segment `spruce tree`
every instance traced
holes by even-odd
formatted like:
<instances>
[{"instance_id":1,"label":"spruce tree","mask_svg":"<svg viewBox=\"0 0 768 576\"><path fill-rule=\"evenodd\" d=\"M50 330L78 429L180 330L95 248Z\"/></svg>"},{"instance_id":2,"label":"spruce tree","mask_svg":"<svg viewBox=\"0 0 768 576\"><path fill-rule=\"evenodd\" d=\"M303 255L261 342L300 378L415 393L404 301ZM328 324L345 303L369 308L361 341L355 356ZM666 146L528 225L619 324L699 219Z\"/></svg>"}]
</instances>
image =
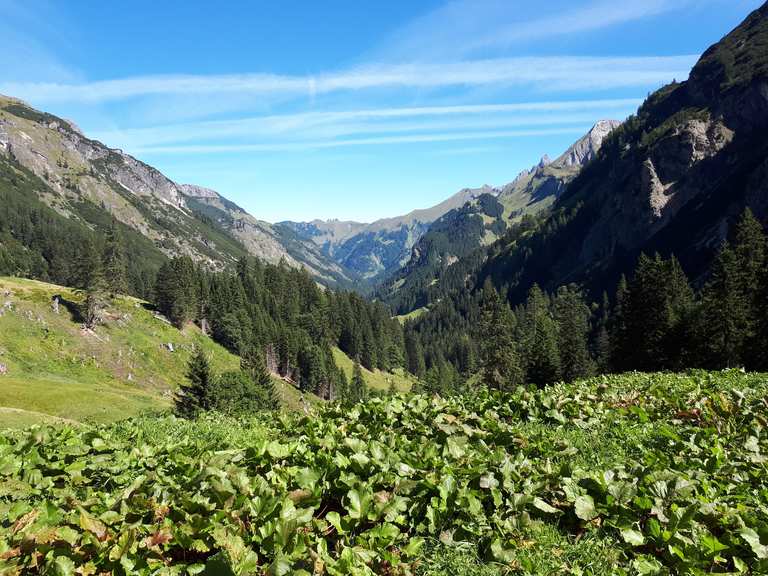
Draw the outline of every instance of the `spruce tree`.
<instances>
[{"instance_id":1,"label":"spruce tree","mask_svg":"<svg viewBox=\"0 0 768 576\"><path fill-rule=\"evenodd\" d=\"M629 360L630 352L630 343L627 331L627 324L626 311L628 303L629 295L628 283L625 275L622 274L618 283L616 293L615 305L609 327L610 331L611 352L610 355L610 365L612 371L621 372L627 370L630 364Z\"/></svg>"},{"instance_id":2,"label":"spruce tree","mask_svg":"<svg viewBox=\"0 0 768 576\"><path fill-rule=\"evenodd\" d=\"M209 411L212 406L211 398L212 376L208 360L202 348L197 346L188 364L187 373L188 383L181 386L175 397L175 413L179 416L185 418L194 418L202 411Z\"/></svg>"},{"instance_id":3,"label":"spruce tree","mask_svg":"<svg viewBox=\"0 0 768 576\"><path fill-rule=\"evenodd\" d=\"M87 241L83 247L78 267L79 288L84 297L82 309L83 323L87 328L92 329L100 322L106 302L106 284L100 255L93 241Z\"/></svg>"},{"instance_id":4,"label":"spruce tree","mask_svg":"<svg viewBox=\"0 0 768 576\"><path fill-rule=\"evenodd\" d=\"M679 368L684 362L684 356L687 352L689 325L694 302L693 293L678 261L673 257L665 260L658 253L652 258L641 254L632 280L621 305L623 328L619 349L621 368L648 371Z\"/></svg>"},{"instance_id":5,"label":"spruce tree","mask_svg":"<svg viewBox=\"0 0 768 576\"><path fill-rule=\"evenodd\" d=\"M611 371L611 345L610 330L611 310L610 301L606 292L603 292L602 302L598 311L597 323L595 327L594 346L594 353L597 369L602 375Z\"/></svg>"},{"instance_id":6,"label":"spruce tree","mask_svg":"<svg viewBox=\"0 0 768 576\"><path fill-rule=\"evenodd\" d=\"M359 360L356 358L353 370L353 375L349 387L349 403L355 403L367 400L367 389Z\"/></svg>"},{"instance_id":7,"label":"spruce tree","mask_svg":"<svg viewBox=\"0 0 768 576\"><path fill-rule=\"evenodd\" d=\"M103 265L110 297L112 298L127 291L127 269L124 251L117 221L113 219L107 232L103 256Z\"/></svg>"},{"instance_id":8,"label":"spruce tree","mask_svg":"<svg viewBox=\"0 0 768 576\"><path fill-rule=\"evenodd\" d=\"M524 325L520 328L523 339L526 377L527 381L540 387L559 381L561 375L560 355L558 348L558 340L557 327L551 312L548 297L535 283L530 290L524 312Z\"/></svg>"},{"instance_id":9,"label":"spruce tree","mask_svg":"<svg viewBox=\"0 0 768 576\"><path fill-rule=\"evenodd\" d=\"M765 267L767 255L766 236L761 224L754 216L750 209L746 208L735 228L733 236L733 251L736 264L737 281L739 293L737 297L744 309L742 332L743 339L740 345L739 353L742 363L748 368L753 368L757 363L757 358L762 350L766 345L765 341L759 338L761 318L762 274Z\"/></svg>"},{"instance_id":10,"label":"spruce tree","mask_svg":"<svg viewBox=\"0 0 768 576\"><path fill-rule=\"evenodd\" d=\"M409 330L406 334L405 338L405 342L407 362L407 367L408 371L419 379L424 379L426 372L426 367L423 349L420 341L418 337L414 332Z\"/></svg>"},{"instance_id":11,"label":"spruce tree","mask_svg":"<svg viewBox=\"0 0 768 576\"><path fill-rule=\"evenodd\" d=\"M506 303L502 301L497 292L490 282L486 281L483 291L483 302L479 338L481 343L482 377L485 384L491 388L501 390L508 390L522 383L522 370L516 343L514 339L514 317Z\"/></svg>"},{"instance_id":12,"label":"spruce tree","mask_svg":"<svg viewBox=\"0 0 768 576\"><path fill-rule=\"evenodd\" d=\"M710 368L720 368L738 366L742 364L742 353L745 336L744 330L747 323L749 308L741 288L738 258L727 242L721 249L713 265L711 277L703 292L703 303L704 313L701 319L704 325L699 334L703 337L708 353L705 357Z\"/></svg>"},{"instance_id":13,"label":"spruce tree","mask_svg":"<svg viewBox=\"0 0 768 576\"><path fill-rule=\"evenodd\" d=\"M767 257L760 275L760 288L757 309L758 318L757 331L755 341L755 345L752 351L752 356L754 364L754 368L764 372L768 371L768 259Z\"/></svg>"},{"instance_id":14,"label":"spruce tree","mask_svg":"<svg viewBox=\"0 0 768 576\"><path fill-rule=\"evenodd\" d=\"M262 409L267 410L277 410L281 407L280 397L273 380L266 367L263 355L260 353L258 348L250 348L244 354L241 359L241 370L247 374L254 384L258 391L259 403Z\"/></svg>"},{"instance_id":15,"label":"spruce tree","mask_svg":"<svg viewBox=\"0 0 768 576\"><path fill-rule=\"evenodd\" d=\"M554 315L557 326L560 357L561 373L563 379L568 382L587 377L593 373L594 364L589 352L589 322L591 313L580 292L573 288L561 287L558 291L554 300Z\"/></svg>"}]
</instances>

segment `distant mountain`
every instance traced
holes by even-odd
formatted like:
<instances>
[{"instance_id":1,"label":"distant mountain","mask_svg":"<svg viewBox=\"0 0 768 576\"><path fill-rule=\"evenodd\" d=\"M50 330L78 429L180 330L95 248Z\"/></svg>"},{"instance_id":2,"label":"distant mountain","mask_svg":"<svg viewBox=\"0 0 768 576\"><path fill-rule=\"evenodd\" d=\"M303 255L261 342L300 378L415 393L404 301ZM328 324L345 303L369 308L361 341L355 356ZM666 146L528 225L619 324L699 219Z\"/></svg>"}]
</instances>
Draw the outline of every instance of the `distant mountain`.
<instances>
[{"instance_id":1,"label":"distant mountain","mask_svg":"<svg viewBox=\"0 0 768 576\"><path fill-rule=\"evenodd\" d=\"M547 210L581 169L595 157L605 137L620 124L617 120L602 120L553 162L546 154L537 165L523 172L513 181L500 189L484 188L485 192L463 205L448 212L434 222L413 247L411 257L403 267L384 280L377 290L378 296L389 303L399 314L427 305L444 292L443 283L454 284L463 282L462 278L453 278L459 271L450 269L452 265L498 240L509 226L518 223L526 216L533 216ZM467 267L465 261L460 269Z\"/></svg>"},{"instance_id":2,"label":"distant mountain","mask_svg":"<svg viewBox=\"0 0 768 576\"><path fill-rule=\"evenodd\" d=\"M498 192L489 186L473 189L463 189L440 203L429 208L415 210L403 216L381 219L372 223L332 220L314 220L310 222L280 222L273 227L278 230L290 230L301 239L310 241L317 245L327 257L332 258L337 264L371 282L386 276L404 265L410 256L412 247L433 222L448 212L483 194Z\"/></svg>"},{"instance_id":3,"label":"distant mountain","mask_svg":"<svg viewBox=\"0 0 768 576\"><path fill-rule=\"evenodd\" d=\"M258 220L212 190L177 184L152 167L118 150L86 137L73 123L37 110L16 99L0 95L0 169L13 182L15 170L27 170L35 179L29 183L37 198L63 216L90 228L110 215L151 242L156 251L168 256L184 254L213 267L219 267L247 253L271 262L283 259L290 265L306 267L319 279L327 283L348 283L352 280L338 265L326 258L315 246L282 231L273 230L270 224Z\"/></svg>"},{"instance_id":4,"label":"distant mountain","mask_svg":"<svg viewBox=\"0 0 768 576\"><path fill-rule=\"evenodd\" d=\"M568 148L560 157L552 162L546 154L538 165L524 171L512 182L502 187L499 199L506 209L508 221L515 222L525 215L537 213L553 204L556 199L563 191L568 183L578 174L580 170L596 156L603 141L621 122L614 120L601 120L594 125L588 133Z\"/></svg>"}]
</instances>

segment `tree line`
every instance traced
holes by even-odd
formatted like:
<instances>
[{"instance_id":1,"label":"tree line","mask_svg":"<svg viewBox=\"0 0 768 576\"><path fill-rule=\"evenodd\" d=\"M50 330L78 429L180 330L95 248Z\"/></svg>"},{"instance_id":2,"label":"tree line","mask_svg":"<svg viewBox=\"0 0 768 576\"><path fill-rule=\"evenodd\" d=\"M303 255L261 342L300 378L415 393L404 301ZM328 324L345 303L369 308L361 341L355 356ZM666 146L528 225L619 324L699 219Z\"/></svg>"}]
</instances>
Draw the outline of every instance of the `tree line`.
<instances>
[{"instance_id":1,"label":"tree line","mask_svg":"<svg viewBox=\"0 0 768 576\"><path fill-rule=\"evenodd\" d=\"M550 295L534 284L523 302L510 306L508 293L499 293L488 277L481 290L460 292L436 304L428 313L405 326L406 367L414 374L425 379L430 372L448 374L446 390L455 389L460 381L480 372L483 384L500 390L525 383L541 386L560 380L572 380L604 372L676 370L697 367L712 369L743 367L750 370L768 370L768 242L762 226L747 208L717 254L707 280L695 290L676 258L641 254L630 278L622 276L612 297L605 292L600 302L589 303L579 286L562 286Z\"/></svg>"},{"instance_id":2,"label":"tree line","mask_svg":"<svg viewBox=\"0 0 768 576\"><path fill-rule=\"evenodd\" d=\"M232 271L213 272L195 263L188 257L178 257L167 262L159 269L155 289L155 302L159 311L178 327L194 321L210 334L214 340L241 357L263 356L267 370L296 384L300 389L328 399L355 392L334 359L332 348L336 347L368 369L390 371L404 364L404 340L401 326L382 304L369 302L357 293L332 291L321 288L306 270L289 267L285 264L271 265L252 258L242 258Z\"/></svg>"}]
</instances>

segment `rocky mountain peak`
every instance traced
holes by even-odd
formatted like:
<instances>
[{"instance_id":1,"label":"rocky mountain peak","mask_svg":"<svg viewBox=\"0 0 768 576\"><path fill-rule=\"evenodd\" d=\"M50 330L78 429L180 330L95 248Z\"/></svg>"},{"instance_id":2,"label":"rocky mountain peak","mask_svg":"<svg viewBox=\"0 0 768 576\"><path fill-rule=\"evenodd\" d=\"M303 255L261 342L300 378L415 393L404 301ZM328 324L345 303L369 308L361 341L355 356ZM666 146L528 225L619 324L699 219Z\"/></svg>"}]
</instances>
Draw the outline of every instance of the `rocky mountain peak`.
<instances>
[{"instance_id":1,"label":"rocky mountain peak","mask_svg":"<svg viewBox=\"0 0 768 576\"><path fill-rule=\"evenodd\" d=\"M188 197L197 198L202 198L217 199L221 196L214 190L200 186L188 184L181 184L180 187L183 194Z\"/></svg>"},{"instance_id":2,"label":"rocky mountain peak","mask_svg":"<svg viewBox=\"0 0 768 576\"><path fill-rule=\"evenodd\" d=\"M622 123L615 120L600 120L593 126L587 134L575 143L562 155L553 163L559 166L583 166L594 158L606 136Z\"/></svg>"}]
</instances>

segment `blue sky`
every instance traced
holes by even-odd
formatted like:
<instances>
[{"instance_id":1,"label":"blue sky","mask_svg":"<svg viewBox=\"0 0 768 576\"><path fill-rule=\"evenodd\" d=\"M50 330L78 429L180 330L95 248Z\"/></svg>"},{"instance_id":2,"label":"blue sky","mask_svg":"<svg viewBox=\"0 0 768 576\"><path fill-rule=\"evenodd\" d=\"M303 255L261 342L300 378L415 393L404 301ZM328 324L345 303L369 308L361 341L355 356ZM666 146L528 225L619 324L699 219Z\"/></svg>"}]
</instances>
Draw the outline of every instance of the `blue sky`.
<instances>
[{"instance_id":1,"label":"blue sky","mask_svg":"<svg viewBox=\"0 0 768 576\"><path fill-rule=\"evenodd\" d=\"M550 1L480 0L359 2L354 0L206 2L186 1L0 0L0 93L19 97L42 109L72 120L88 135L139 157L178 182L210 186L266 221L336 218L368 221L431 205L464 187L505 184L545 154L556 157L600 118L622 119L634 111L648 93L673 79L683 80L699 55L762 3L758 0L616 0Z\"/></svg>"}]
</instances>

